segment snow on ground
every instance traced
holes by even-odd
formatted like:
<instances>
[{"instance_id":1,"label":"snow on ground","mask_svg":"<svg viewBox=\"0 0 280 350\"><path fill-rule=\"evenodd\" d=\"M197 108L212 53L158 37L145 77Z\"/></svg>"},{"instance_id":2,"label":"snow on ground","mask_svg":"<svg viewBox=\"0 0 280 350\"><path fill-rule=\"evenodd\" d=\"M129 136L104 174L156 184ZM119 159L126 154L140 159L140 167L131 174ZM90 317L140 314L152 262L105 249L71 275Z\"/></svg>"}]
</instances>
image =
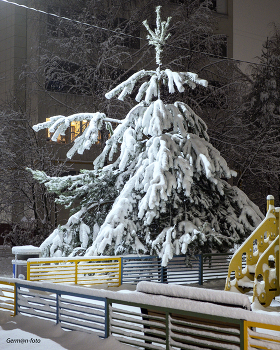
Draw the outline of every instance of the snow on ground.
<instances>
[{"instance_id":1,"label":"snow on ground","mask_svg":"<svg viewBox=\"0 0 280 350\"><path fill-rule=\"evenodd\" d=\"M257 312L261 314L267 314L275 316L280 317L280 296L276 297L275 298L271 303L270 306L266 307L260 305L258 301L256 301L253 303L252 304L252 311ZM253 298L251 296L251 302Z\"/></svg>"},{"instance_id":2,"label":"snow on ground","mask_svg":"<svg viewBox=\"0 0 280 350\"><path fill-rule=\"evenodd\" d=\"M11 317L8 312L0 311L0 350L31 350L29 349L43 350L47 349L58 350L66 349L71 350L85 350L91 348L95 350L127 350L133 349L132 347L120 343L113 336L106 339L102 339L95 335L77 331L69 331L63 330L60 326L48 321L37 318L19 315L15 317ZM0 246L0 269L1 277L12 277L12 255L10 251ZM253 311L263 315L267 314L280 317L280 297L276 297L269 308L265 308L260 305L254 304L252 306ZM224 284L223 279L207 282L202 286L194 285L197 287L223 290ZM135 286L130 286L124 285L119 288L110 288L110 290L124 289L122 293L129 292L125 289L135 290ZM250 295L250 300L253 298ZM266 330L267 334L270 331Z\"/></svg>"},{"instance_id":3,"label":"snow on ground","mask_svg":"<svg viewBox=\"0 0 280 350\"><path fill-rule=\"evenodd\" d=\"M86 350L90 349L99 350L131 350L132 347L122 344L113 337L113 336L106 339L102 339L97 336L83 332L77 331L64 331L60 326L48 321L36 318L19 315L15 317L11 317L7 312L0 312L0 350L32 350L30 349L42 350L50 349L55 350L60 350L64 349L73 350Z\"/></svg>"},{"instance_id":4,"label":"snow on ground","mask_svg":"<svg viewBox=\"0 0 280 350\"><path fill-rule=\"evenodd\" d=\"M48 349L55 350L60 350L64 349L71 350L86 350L90 349L99 350L130 350L134 348L120 343L113 336L106 339L102 339L95 335L77 331L64 331L60 326L55 324L50 321L19 315L15 317L11 317L8 312L0 311L0 350L30 350L34 349L39 350L44 350ZM12 260L14 256L12 255L11 248L0 246L0 270L1 277L12 277Z\"/></svg>"}]
</instances>

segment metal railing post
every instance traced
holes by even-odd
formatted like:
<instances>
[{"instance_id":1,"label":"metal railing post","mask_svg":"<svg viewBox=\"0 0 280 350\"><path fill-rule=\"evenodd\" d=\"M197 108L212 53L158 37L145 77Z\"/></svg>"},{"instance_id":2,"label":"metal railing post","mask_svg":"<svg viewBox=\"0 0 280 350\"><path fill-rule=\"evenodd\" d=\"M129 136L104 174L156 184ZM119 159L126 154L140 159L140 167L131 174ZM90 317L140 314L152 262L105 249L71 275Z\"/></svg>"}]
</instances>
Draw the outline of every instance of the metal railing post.
<instances>
[{"instance_id":1,"label":"metal railing post","mask_svg":"<svg viewBox=\"0 0 280 350\"><path fill-rule=\"evenodd\" d=\"M203 253L199 254L199 285L203 285L203 254L201 254Z\"/></svg>"},{"instance_id":2,"label":"metal railing post","mask_svg":"<svg viewBox=\"0 0 280 350\"><path fill-rule=\"evenodd\" d=\"M156 257L157 262L158 276L158 280L161 284L162 282L162 272L161 263L161 259L158 257Z\"/></svg>"},{"instance_id":3,"label":"metal railing post","mask_svg":"<svg viewBox=\"0 0 280 350\"><path fill-rule=\"evenodd\" d=\"M27 280L31 281L30 280L30 263L31 262L27 261Z\"/></svg>"},{"instance_id":4,"label":"metal railing post","mask_svg":"<svg viewBox=\"0 0 280 350\"><path fill-rule=\"evenodd\" d=\"M56 295L56 324L60 323L59 322L59 301L60 303L59 296L60 296L57 292Z\"/></svg>"},{"instance_id":5,"label":"metal railing post","mask_svg":"<svg viewBox=\"0 0 280 350\"><path fill-rule=\"evenodd\" d=\"M166 315L166 350L169 350L170 348L170 330L169 328L170 324L169 320L170 314L167 310Z\"/></svg>"},{"instance_id":6,"label":"metal railing post","mask_svg":"<svg viewBox=\"0 0 280 350\"><path fill-rule=\"evenodd\" d=\"M14 283L14 315L15 317L18 313L18 299L17 301L18 297L17 284L18 283Z\"/></svg>"},{"instance_id":7,"label":"metal railing post","mask_svg":"<svg viewBox=\"0 0 280 350\"><path fill-rule=\"evenodd\" d=\"M167 274L167 267L163 266L161 266L161 283L168 283Z\"/></svg>"},{"instance_id":8,"label":"metal railing post","mask_svg":"<svg viewBox=\"0 0 280 350\"><path fill-rule=\"evenodd\" d=\"M241 320L242 323L240 325L240 349L243 350L247 350L248 348L248 330L247 321L245 320Z\"/></svg>"},{"instance_id":9,"label":"metal railing post","mask_svg":"<svg viewBox=\"0 0 280 350\"><path fill-rule=\"evenodd\" d=\"M121 267L120 270L120 285L124 284L123 283L123 257L121 257L120 260Z\"/></svg>"},{"instance_id":10,"label":"metal railing post","mask_svg":"<svg viewBox=\"0 0 280 350\"><path fill-rule=\"evenodd\" d=\"M109 316L110 310L110 304L107 298L105 300L105 338L108 338L110 334L110 314Z\"/></svg>"}]
</instances>

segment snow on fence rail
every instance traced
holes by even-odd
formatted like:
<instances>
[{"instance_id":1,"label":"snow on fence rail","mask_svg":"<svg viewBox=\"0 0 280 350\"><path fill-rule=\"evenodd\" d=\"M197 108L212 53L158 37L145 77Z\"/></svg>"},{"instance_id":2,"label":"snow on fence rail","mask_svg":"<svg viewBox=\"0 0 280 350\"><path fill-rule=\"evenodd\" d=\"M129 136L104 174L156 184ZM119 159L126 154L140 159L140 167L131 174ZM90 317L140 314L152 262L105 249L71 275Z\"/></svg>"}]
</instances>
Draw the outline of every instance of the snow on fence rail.
<instances>
[{"instance_id":1,"label":"snow on fence rail","mask_svg":"<svg viewBox=\"0 0 280 350\"><path fill-rule=\"evenodd\" d=\"M212 316L195 312L191 312L177 308L162 307L140 303L112 300L108 299L110 319L109 335L113 335L116 339L126 344L147 349L172 349L176 348L183 349L198 349L202 346L205 350L214 348L222 350L227 349L238 350L242 348L242 340L240 336L242 333L242 321L219 316Z\"/></svg>"},{"instance_id":2,"label":"snow on fence rail","mask_svg":"<svg viewBox=\"0 0 280 350\"><path fill-rule=\"evenodd\" d=\"M45 281L59 283L70 283L82 285L94 285L107 283L110 286L119 286L121 282L121 257L104 257L82 258L78 258L52 258L28 259L27 264L27 280L34 281Z\"/></svg>"},{"instance_id":3,"label":"snow on fence rail","mask_svg":"<svg viewBox=\"0 0 280 350\"><path fill-rule=\"evenodd\" d=\"M126 293L58 284L34 282L3 278L0 282L0 294L4 291L7 285L15 285L15 315L19 314L42 318L61 325L62 329L77 330L96 334L102 337L114 336L123 343L129 344L141 349L200 349L209 350L214 348L222 350L227 349L279 349L280 340L279 335L266 334L267 330L280 332L280 322L279 317L261 314L242 309L218 305L212 302L221 298L227 298L228 294L224 296L222 291L211 291L213 295L210 302L203 302L187 298L194 293L194 287L168 286L158 285L164 288L165 295L153 295L138 291ZM205 299L209 296L210 291L199 289L200 294L205 292ZM172 297L167 297L170 287L172 287Z\"/></svg>"}]
</instances>

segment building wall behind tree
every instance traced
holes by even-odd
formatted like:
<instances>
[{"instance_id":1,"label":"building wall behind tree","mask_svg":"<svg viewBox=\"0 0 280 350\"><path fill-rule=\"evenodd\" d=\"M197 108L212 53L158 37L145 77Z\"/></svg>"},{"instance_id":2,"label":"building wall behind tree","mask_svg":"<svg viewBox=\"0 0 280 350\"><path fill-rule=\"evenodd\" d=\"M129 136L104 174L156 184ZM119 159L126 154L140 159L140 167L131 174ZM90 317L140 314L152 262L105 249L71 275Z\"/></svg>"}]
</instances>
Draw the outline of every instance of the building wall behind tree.
<instances>
[{"instance_id":1,"label":"building wall behind tree","mask_svg":"<svg viewBox=\"0 0 280 350\"><path fill-rule=\"evenodd\" d=\"M17 94L20 99L24 102L25 93L21 92L20 85L23 83L19 81L19 76L22 65L26 63L26 47L27 33L26 29L27 13L26 9L14 6L7 3L0 2L0 7L0 98L2 101L10 98ZM26 4L26 0L20 0L19 4Z\"/></svg>"}]
</instances>

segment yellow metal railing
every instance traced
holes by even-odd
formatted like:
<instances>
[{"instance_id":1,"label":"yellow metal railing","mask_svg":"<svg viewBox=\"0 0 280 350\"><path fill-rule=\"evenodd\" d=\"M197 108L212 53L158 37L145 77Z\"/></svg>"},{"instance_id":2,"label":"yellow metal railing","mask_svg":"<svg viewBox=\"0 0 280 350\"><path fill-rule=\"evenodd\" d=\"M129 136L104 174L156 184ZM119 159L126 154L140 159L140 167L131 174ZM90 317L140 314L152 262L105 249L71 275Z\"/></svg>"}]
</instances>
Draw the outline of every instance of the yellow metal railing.
<instances>
[{"instance_id":1,"label":"yellow metal railing","mask_svg":"<svg viewBox=\"0 0 280 350\"><path fill-rule=\"evenodd\" d=\"M260 303L261 304L266 307L270 305L273 299L280 294L279 277L279 235L276 238L265 251L260 257L256 265L255 274L254 286L253 293L253 302L257 298ZM270 265L269 260L270 257L273 257L274 267L268 266Z\"/></svg>"},{"instance_id":2,"label":"yellow metal railing","mask_svg":"<svg viewBox=\"0 0 280 350\"><path fill-rule=\"evenodd\" d=\"M234 254L229 265L227 281L226 280L225 290L229 290L233 287L241 293L246 293L249 289L244 288L239 281L243 280L247 281L249 286L251 280L252 286L253 284L255 271L255 267L260 257L263 253L278 236L279 226L279 208L275 208L270 198L267 201L269 209L265 218L257 228L253 232ZM242 261L243 255L246 255L246 268L242 268ZM257 252L253 251L254 242L257 242ZM235 276L234 281L231 281L231 276L233 272Z\"/></svg>"},{"instance_id":3,"label":"yellow metal railing","mask_svg":"<svg viewBox=\"0 0 280 350\"><path fill-rule=\"evenodd\" d=\"M95 285L106 284L109 286L121 286L121 257L94 257L92 258L66 258L56 259L52 258L44 259L29 259L27 262L27 280L34 281L61 283L68 283L80 285Z\"/></svg>"},{"instance_id":4,"label":"yellow metal railing","mask_svg":"<svg viewBox=\"0 0 280 350\"><path fill-rule=\"evenodd\" d=\"M275 349L280 349L280 326L276 325L266 324L255 322L248 321L244 321L244 350L253 349L268 349L266 350L272 349L277 350Z\"/></svg>"},{"instance_id":5,"label":"yellow metal railing","mask_svg":"<svg viewBox=\"0 0 280 350\"><path fill-rule=\"evenodd\" d=\"M8 282L2 281L0 279L0 310L7 310L11 311L11 315L15 317L16 304L15 306L16 301L15 294L15 283Z\"/></svg>"}]
</instances>

